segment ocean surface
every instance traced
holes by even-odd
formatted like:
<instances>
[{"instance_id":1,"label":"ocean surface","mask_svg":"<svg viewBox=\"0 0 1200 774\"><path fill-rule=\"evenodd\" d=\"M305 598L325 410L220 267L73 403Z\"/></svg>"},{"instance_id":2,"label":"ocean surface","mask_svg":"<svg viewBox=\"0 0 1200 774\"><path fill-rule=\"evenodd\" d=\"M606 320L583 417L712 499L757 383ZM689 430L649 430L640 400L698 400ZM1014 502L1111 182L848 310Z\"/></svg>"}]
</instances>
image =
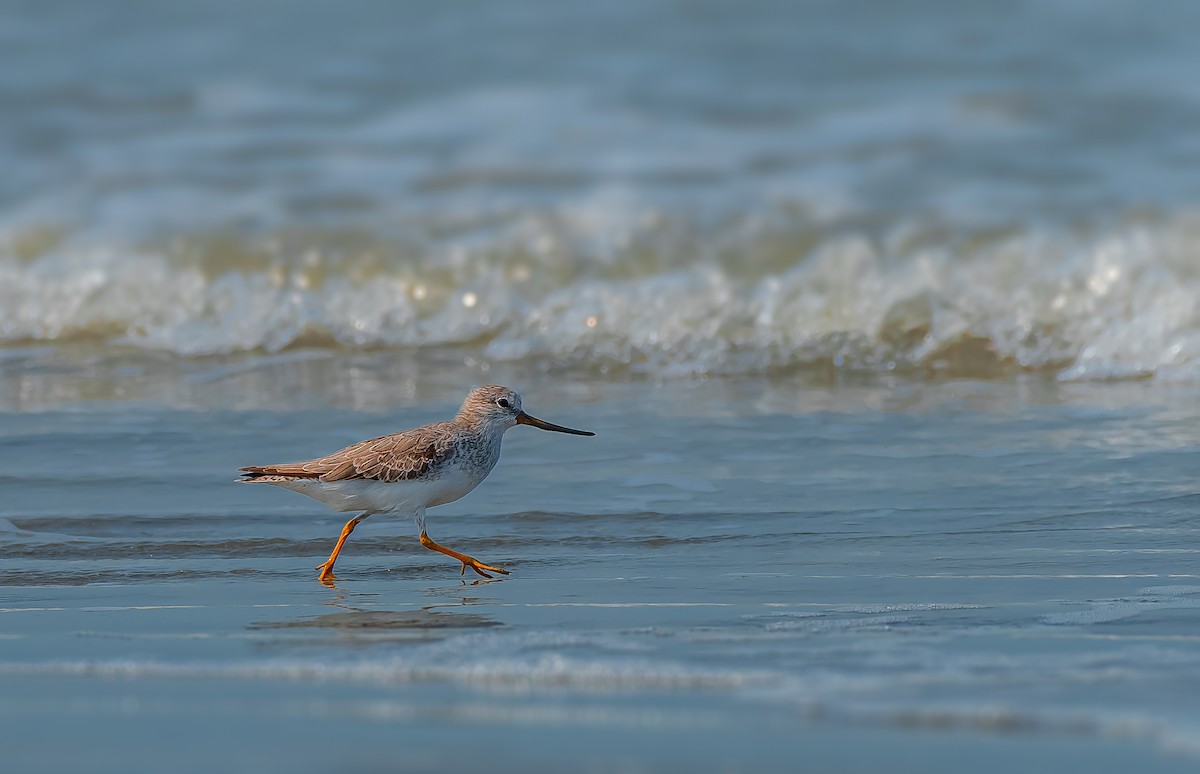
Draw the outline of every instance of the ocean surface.
<instances>
[{"instance_id":1,"label":"ocean surface","mask_svg":"<svg viewBox=\"0 0 1200 774\"><path fill-rule=\"evenodd\" d=\"M228 2L9 2L0 4L0 700L0 748L15 771L632 771L1194 772L1200 759L1200 376L1200 4L1179 1L908 2ZM315 581L344 519L289 491L235 485L237 466L316 457L354 441L450 416L473 384L512 385L536 417L597 432L593 439L512 430L500 465L473 495L428 514L433 538L514 573L481 583L419 546L411 522L375 516L351 536L332 589Z\"/></svg>"}]
</instances>

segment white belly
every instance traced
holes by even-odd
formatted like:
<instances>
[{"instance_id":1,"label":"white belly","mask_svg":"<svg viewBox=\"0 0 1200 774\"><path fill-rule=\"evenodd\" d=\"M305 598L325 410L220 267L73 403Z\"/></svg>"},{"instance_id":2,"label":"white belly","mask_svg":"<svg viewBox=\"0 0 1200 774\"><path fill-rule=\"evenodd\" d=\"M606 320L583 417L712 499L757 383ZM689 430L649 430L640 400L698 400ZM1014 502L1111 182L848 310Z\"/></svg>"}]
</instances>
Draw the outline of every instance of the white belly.
<instances>
[{"instance_id":1,"label":"white belly","mask_svg":"<svg viewBox=\"0 0 1200 774\"><path fill-rule=\"evenodd\" d=\"M482 481L482 477L468 475L456 467L451 467L439 478L430 480L418 479L388 483L359 479L351 479L333 482L323 482L317 479L299 479L288 481L273 481L269 483L309 496L337 512L359 511L372 513L415 512L421 509L455 501L470 492Z\"/></svg>"}]
</instances>

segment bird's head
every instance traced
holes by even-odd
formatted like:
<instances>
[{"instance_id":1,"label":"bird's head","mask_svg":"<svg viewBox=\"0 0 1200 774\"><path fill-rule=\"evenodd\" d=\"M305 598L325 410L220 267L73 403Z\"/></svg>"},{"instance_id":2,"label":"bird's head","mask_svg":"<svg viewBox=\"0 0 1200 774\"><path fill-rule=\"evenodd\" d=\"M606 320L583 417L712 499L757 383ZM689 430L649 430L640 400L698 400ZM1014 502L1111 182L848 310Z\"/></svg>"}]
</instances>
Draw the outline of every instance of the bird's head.
<instances>
[{"instance_id":1,"label":"bird's head","mask_svg":"<svg viewBox=\"0 0 1200 774\"><path fill-rule=\"evenodd\" d=\"M468 395L458 414L458 420L473 424L481 424L495 428L502 432L518 424L525 424L544 430L586 436L594 436L592 432L573 429L549 423L526 414L523 410L521 395L514 390L498 385L486 385L475 389Z\"/></svg>"}]
</instances>

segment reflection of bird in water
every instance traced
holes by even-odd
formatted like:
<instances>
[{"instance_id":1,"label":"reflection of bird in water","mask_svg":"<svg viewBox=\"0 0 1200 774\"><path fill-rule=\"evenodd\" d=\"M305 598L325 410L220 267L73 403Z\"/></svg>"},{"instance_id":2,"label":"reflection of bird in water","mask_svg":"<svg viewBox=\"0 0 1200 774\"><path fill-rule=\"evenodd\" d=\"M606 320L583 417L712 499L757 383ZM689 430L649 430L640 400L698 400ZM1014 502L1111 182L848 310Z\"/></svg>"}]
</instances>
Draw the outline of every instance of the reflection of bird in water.
<instances>
[{"instance_id":1,"label":"reflection of bird in water","mask_svg":"<svg viewBox=\"0 0 1200 774\"><path fill-rule=\"evenodd\" d=\"M296 621L281 621L252 624L248 627L255 630L294 629L313 629L328 630L348 635L358 632L365 633L379 633L404 639L426 639L431 631L489 628L501 626L500 622L482 614L469 612L446 612L433 606L408 611L364 610L336 605L345 608L348 612L329 613Z\"/></svg>"},{"instance_id":2,"label":"reflection of bird in water","mask_svg":"<svg viewBox=\"0 0 1200 774\"><path fill-rule=\"evenodd\" d=\"M520 423L550 431L589 436L595 433L557 426L524 413L520 394L508 388L489 384L471 391L454 419L360 442L324 457L304 462L244 467L241 482L272 484L308 495L338 512L361 511L347 522L328 560L319 566L321 582L333 582L333 566L345 542L359 522L374 514L405 513L415 516L422 546L461 561L463 574L468 567L487 579L494 573L509 574L506 570L479 562L472 557L437 544L426 534L425 509L458 500L479 485L498 462L504 432Z\"/></svg>"}]
</instances>

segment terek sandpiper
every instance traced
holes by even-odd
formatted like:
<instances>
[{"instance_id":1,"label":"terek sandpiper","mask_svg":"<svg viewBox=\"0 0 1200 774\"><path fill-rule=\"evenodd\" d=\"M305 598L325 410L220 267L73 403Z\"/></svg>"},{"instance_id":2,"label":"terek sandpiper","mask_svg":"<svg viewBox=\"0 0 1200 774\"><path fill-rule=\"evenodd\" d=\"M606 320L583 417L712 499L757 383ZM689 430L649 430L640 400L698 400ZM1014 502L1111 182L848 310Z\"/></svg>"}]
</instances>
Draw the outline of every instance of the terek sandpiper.
<instances>
[{"instance_id":1,"label":"terek sandpiper","mask_svg":"<svg viewBox=\"0 0 1200 774\"><path fill-rule=\"evenodd\" d=\"M346 540L360 522L373 514L406 513L415 516L422 546L462 561L462 574L469 567L483 577L491 578L490 572L509 574L505 571L435 543L426 533L425 509L458 500L482 483L498 461L503 433L519 423L550 431L589 436L595 433L554 425L524 413L521 396L514 390L494 384L473 389L454 419L360 442L324 457L304 462L244 467L241 482L272 484L304 494L339 512L361 512L346 523L328 560L318 567L322 583L332 583L334 564Z\"/></svg>"}]
</instances>

